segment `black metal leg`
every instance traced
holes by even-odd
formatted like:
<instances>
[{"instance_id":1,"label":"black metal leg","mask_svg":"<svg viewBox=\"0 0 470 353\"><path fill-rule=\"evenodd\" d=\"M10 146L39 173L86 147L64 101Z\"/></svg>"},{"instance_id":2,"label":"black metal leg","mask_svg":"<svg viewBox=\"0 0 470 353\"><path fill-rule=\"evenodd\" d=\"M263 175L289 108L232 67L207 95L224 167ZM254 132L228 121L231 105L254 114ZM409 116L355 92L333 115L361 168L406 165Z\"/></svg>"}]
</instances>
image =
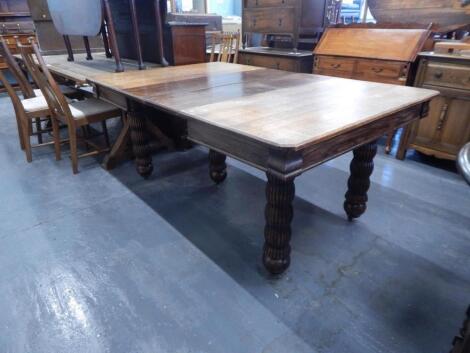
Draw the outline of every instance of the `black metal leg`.
<instances>
[{"instance_id":1,"label":"black metal leg","mask_svg":"<svg viewBox=\"0 0 470 353\"><path fill-rule=\"evenodd\" d=\"M86 53L87 53L86 60L93 60L92 53L91 55L91 50L89 40L90 39L86 36L83 37Z\"/></svg>"},{"instance_id":2,"label":"black metal leg","mask_svg":"<svg viewBox=\"0 0 470 353\"><path fill-rule=\"evenodd\" d=\"M70 41L70 37L68 35L64 35L63 37L65 44L68 55L67 61L73 62L74 60L74 56L71 43Z\"/></svg>"}]
</instances>

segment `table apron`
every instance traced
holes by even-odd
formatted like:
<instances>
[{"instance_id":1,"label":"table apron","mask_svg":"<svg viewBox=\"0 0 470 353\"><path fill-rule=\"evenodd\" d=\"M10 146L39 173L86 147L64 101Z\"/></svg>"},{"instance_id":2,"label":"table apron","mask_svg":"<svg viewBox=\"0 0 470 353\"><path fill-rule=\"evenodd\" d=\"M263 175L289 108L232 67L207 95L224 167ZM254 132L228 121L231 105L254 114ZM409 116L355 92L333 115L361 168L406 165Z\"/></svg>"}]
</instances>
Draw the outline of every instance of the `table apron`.
<instances>
[{"instance_id":1,"label":"table apron","mask_svg":"<svg viewBox=\"0 0 470 353\"><path fill-rule=\"evenodd\" d=\"M427 115L429 102L414 105L402 111L377 120L369 124L354 129L346 133L335 136L321 142L306 146L299 149L275 147L244 135L203 122L191 119L187 121L188 139L196 143L232 157L264 171L268 170L275 171L280 178L285 179L295 176L314 167L372 141L379 139L380 137Z\"/></svg>"},{"instance_id":2,"label":"table apron","mask_svg":"<svg viewBox=\"0 0 470 353\"><path fill-rule=\"evenodd\" d=\"M307 147L302 151L303 161L303 170L305 171L372 141L376 140L388 133L391 133L399 128L407 125L416 120L426 117L429 109L429 102L425 102L410 107L405 110L399 112L377 120L369 124L360 127L343 134L338 135L326 140Z\"/></svg>"}]
</instances>

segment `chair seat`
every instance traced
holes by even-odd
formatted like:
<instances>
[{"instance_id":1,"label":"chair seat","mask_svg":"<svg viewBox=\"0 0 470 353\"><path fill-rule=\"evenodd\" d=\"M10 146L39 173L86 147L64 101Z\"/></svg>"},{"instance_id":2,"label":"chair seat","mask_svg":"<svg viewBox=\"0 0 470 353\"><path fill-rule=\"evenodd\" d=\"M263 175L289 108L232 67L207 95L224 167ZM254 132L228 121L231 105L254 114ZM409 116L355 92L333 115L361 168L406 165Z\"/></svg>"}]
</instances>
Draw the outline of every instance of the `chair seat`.
<instances>
[{"instance_id":1,"label":"chair seat","mask_svg":"<svg viewBox=\"0 0 470 353\"><path fill-rule=\"evenodd\" d=\"M46 99L42 96L37 96L39 97L35 97L21 100L22 103L25 111L27 114L31 114L38 115L44 114L48 115L49 113L49 108Z\"/></svg>"},{"instance_id":2,"label":"chair seat","mask_svg":"<svg viewBox=\"0 0 470 353\"><path fill-rule=\"evenodd\" d=\"M79 125L84 125L92 123L101 121L107 119L120 116L121 110L113 105L98 99L91 98L82 101L78 101L70 103L69 106L73 117L78 124Z\"/></svg>"}]
</instances>

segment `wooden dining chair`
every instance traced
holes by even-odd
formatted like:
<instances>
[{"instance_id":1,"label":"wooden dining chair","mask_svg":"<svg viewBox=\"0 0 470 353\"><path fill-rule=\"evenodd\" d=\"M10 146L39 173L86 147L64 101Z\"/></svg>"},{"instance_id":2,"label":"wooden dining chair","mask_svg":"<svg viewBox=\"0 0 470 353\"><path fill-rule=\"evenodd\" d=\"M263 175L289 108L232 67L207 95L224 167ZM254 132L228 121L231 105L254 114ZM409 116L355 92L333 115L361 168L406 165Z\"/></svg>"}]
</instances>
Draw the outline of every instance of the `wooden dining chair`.
<instances>
[{"instance_id":1,"label":"wooden dining chair","mask_svg":"<svg viewBox=\"0 0 470 353\"><path fill-rule=\"evenodd\" d=\"M47 102L43 96L34 97L23 99L19 98L16 91L12 86L1 70L0 71L0 80L8 94L12 102L15 112L18 127L18 131L20 135L20 142L25 152L27 161L32 163L32 147L36 147L54 144L56 159L60 159L60 146L59 127L56 121L52 122L53 141L46 143L42 142L36 145L32 146L30 139L32 126L31 122L51 115Z\"/></svg>"},{"instance_id":2,"label":"wooden dining chair","mask_svg":"<svg viewBox=\"0 0 470 353\"><path fill-rule=\"evenodd\" d=\"M121 116L121 110L106 102L93 98L86 99L81 101L68 102L50 72L42 56L36 43L32 42L31 46L20 45L19 49L25 64L41 90L49 106L54 124L60 122L67 125L68 131L71 155L73 174L78 173L78 159L84 157L92 156L109 151L110 147L106 124L106 120L112 118ZM107 147L102 148L89 139L86 132L92 123L101 123L103 133ZM87 147L93 147L93 151L78 155L78 140L85 142ZM84 133L83 136L78 136L77 131L80 127ZM60 147L59 149L59 158L60 156Z\"/></svg>"},{"instance_id":3,"label":"wooden dining chair","mask_svg":"<svg viewBox=\"0 0 470 353\"><path fill-rule=\"evenodd\" d=\"M13 55L9 47L9 43L2 38L0 38L0 54L4 59L8 69L17 84L22 94L24 99L42 96L41 90L37 88L34 88L30 80L27 72L22 69ZM39 145L43 144L43 134L51 133L51 126L49 121L49 117L44 116L36 119L29 124L33 125L29 128L30 136L36 136ZM60 89L67 97L74 98L82 98L84 94L70 86L60 85ZM20 131L21 125L17 116L18 134L21 147L23 150L25 147L23 141L22 132ZM46 109L47 107L47 102L43 100ZM19 42L17 41L17 47Z\"/></svg>"},{"instance_id":4,"label":"wooden dining chair","mask_svg":"<svg viewBox=\"0 0 470 353\"><path fill-rule=\"evenodd\" d=\"M240 32L238 31L234 33L227 32L217 33L212 33L212 46L210 58L210 62L218 61L219 62L234 63L238 63L238 57L240 41ZM220 48L219 49L218 53L216 53L216 47Z\"/></svg>"}]
</instances>

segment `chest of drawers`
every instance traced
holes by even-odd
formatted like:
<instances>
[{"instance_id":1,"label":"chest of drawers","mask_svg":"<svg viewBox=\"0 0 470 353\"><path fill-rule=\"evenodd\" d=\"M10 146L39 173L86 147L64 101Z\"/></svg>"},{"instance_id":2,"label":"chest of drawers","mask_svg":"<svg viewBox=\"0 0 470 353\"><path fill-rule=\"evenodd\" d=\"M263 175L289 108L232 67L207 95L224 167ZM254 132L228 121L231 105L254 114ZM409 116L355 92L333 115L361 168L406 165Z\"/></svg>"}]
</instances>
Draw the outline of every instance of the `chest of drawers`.
<instances>
[{"instance_id":1,"label":"chest of drawers","mask_svg":"<svg viewBox=\"0 0 470 353\"><path fill-rule=\"evenodd\" d=\"M302 48L311 50L323 31L324 27L335 22L338 16L335 10L339 3L337 0L243 0L243 13L242 30L243 34L252 34L256 33L266 35L273 35L283 39L283 43L287 41L292 45L285 45L282 47ZM248 42L247 46L253 46L260 45Z\"/></svg>"},{"instance_id":2,"label":"chest of drawers","mask_svg":"<svg viewBox=\"0 0 470 353\"><path fill-rule=\"evenodd\" d=\"M397 157L403 159L408 148L412 148L422 153L444 159L455 160L461 147L470 140L470 59L456 55L440 54L429 52L420 54L420 61L415 86L433 89L440 91L441 95L433 100L430 105L429 116L406 129L402 137Z\"/></svg>"}]
</instances>

